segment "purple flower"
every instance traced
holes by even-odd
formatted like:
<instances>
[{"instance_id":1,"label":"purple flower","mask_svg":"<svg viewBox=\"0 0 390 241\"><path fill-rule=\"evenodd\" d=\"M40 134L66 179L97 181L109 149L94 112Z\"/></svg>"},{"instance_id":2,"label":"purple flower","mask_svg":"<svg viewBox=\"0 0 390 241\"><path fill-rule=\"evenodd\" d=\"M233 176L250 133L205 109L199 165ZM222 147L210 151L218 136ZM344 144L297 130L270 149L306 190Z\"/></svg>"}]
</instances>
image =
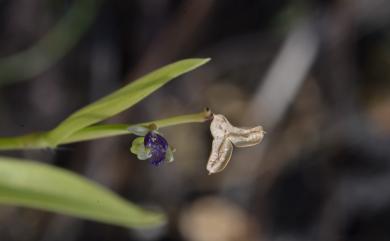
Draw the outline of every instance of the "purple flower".
<instances>
[{"instance_id":1,"label":"purple flower","mask_svg":"<svg viewBox=\"0 0 390 241\"><path fill-rule=\"evenodd\" d=\"M144 141L144 147L150 150L150 154L151 156L149 160L152 165L158 166L166 159L166 155L169 147L167 142L165 138L153 131L149 131L145 136Z\"/></svg>"},{"instance_id":2,"label":"purple flower","mask_svg":"<svg viewBox=\"0 0 390 241\"><path fill-rule=\"evenodd\" d=\"M134 139L130 148L131 153L135 154L139 160L149 160L150 163L155 166L158 166L164 162L173 162L174 160L173 152L176 150L169 146L167 141L157 130L157 126L153 124L147 127L143 126L133 126L129 127L129 131L136 135L141 136Z\"/></svg>"}]
</instances>

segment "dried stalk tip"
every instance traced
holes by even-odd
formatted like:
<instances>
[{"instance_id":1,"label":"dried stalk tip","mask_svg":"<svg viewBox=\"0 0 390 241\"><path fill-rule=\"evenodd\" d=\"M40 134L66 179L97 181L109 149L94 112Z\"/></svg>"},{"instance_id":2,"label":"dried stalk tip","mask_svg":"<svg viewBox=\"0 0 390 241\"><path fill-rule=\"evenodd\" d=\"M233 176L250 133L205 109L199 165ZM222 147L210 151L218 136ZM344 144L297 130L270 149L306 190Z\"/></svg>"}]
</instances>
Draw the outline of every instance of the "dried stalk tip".
<instances>
[{"instance_id":1,"label":"dried stalk tip","mask_svg":"<svg viewBox=\"0 0 390 241\"><path fill-rule=\"evenodd\" d=\"M212 120L213 118L213 114L209 107L205 107L204 110L205 121L206 120Z\"/></svg>"},{"instance_id":2,"label":"dried stalk tip","mask_svg":"<svg viewBox=\"0 0 390 241\"><path fill-rule=\"evenodd\" d=\"M152 123L148 125L148 129L151 131L153 131L158 130L158 126L154 123Z\"/></svg>"},{"instance_id":3,"label":"dried stalk tip","mask_svg":"<svg viewBox=\"0 0 390 241\"><path fill-rule=\"evenodd\" d=\"M207 165L207 170L209 171L209 175L215 173L222 171L227 165L230 160L232 153L233 149L233 145L236 147L246 147L253 146L260 143L264 137L264 133L262 126L258 126L251 128L241 128L233 126L226 118L226 117L220 114L213 114L213 119L210 126L210 130L213 137L212 148L210 156Z\"/></svg>"}]
</instances>

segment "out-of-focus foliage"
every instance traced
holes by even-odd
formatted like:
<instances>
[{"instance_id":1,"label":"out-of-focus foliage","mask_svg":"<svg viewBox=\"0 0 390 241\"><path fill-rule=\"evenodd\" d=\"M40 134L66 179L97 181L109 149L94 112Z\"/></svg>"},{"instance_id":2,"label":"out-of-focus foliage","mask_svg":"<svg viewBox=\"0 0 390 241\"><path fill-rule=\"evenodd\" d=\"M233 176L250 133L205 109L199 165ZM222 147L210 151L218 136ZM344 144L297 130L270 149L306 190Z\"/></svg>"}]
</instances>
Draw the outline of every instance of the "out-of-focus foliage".
<instances>
[{"instance_id":1,"label":"out-of-focus foliage","mask_svg":"<svg viewBox=\"0 0 390 241\"><path fill-rule=\"evenodd\" d=\"M83 0L81 1L76 1L68 12L56 25L56 26L36 43L27 49L13 54L9 56L0 58L0 86L30 79L41 73L56 63L74 47L92 24L97 14L102 1L100 0Z\"/></svg>"},{"instance_id":2,"label":"out-of-focus foliage","mask_svg":"<svg viewBox=\"0 0 390 241\"><path fill-rule=\"evenodd\" d=\"M57 212L82 218L114 224L126 227L147 227L160 225L165 221L164 216L165 215L143 210L99 185L71 172L45 164L31 161L5 157L0 157L0 204L21 206Z\"/></svg>"}]
</instances>

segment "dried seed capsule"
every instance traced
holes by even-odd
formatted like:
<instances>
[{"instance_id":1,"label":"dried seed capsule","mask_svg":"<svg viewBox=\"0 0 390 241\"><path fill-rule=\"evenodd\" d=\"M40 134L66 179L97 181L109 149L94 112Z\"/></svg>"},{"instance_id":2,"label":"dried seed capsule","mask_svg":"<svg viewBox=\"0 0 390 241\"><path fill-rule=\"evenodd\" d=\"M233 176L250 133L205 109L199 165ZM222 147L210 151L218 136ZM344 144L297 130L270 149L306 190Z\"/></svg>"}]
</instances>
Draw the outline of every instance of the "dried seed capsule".
<instances>
[{"instance_id":1,"label":"dried seed capsule","mask_svg":"<svg viewBox=\"0 0 390 241\"><path fill-rule=\"evenodd\" d=\"M214 138L213 142L212 143L212 149L207 165L207 169L210 175L211 174L216 173L222 171L226 166L231 158L232 153L233 149L232 143L227 139L225 138Z\"/></svg>"},{"instance_id":2,"label":"dried seed capsule","mask_svg":"<svg viewBox=\"0 0 390 241\"><path fill-rule=\"evenodd\" d=\"M226 117L220 114L214 114L213 119L210 126L210 130L214 140L213 140L211 153L207 165L207 169L209 172L209 174L216 173L221 171L225 168L231 157L232 152L233 148L233 144L237 147L246 147L255 145L260 143L264 137L264 133L263 128L259 126L252 128L242 128L236 127L230 124Z\"/></svg>"}]
</instances>

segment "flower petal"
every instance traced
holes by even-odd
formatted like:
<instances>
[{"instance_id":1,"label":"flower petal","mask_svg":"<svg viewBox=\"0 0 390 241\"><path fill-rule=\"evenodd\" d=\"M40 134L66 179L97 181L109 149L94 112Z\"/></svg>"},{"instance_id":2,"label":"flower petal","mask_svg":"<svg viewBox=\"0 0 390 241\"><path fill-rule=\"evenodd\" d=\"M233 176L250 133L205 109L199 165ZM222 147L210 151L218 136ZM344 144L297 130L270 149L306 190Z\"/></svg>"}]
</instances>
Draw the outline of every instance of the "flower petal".
<instances>
[{"instance_id":1,"label":"flower petal","mask_svg":"<svg viewBox=\"0 0 390 241\"><path fill-rule=\"evenodd\" d=\"M145 147L148 147L152 149L159 150L166 152L167 148L168 148L168 144L165 138L153 131L150 132L145 135L144 143Z\"/></svg>"},{"instance_id":2,"label":"flower petal","mask_svg":"<svg viewBox=\"0 0 390 241\"><path fill-rule=\"evenodd\" d=\"M163 137L155 132L156 131L152 131L147 134L146 135L144 139L144 147L150 149L151 154L150 163L156 166L160 165L166 158L166 154L168 149L168 144L164 137Z\"/></svg>"},{"instance_id":3,"label":"flower petal","mask_svg":"<svg viewBox=\"0 0 390 241\"><path fill-rule=\"evenodd\" d=\"M133 140L130 150L133 154L137 155L137 158L140 160L145 160L151 157L150 149L149 148L145 148L144 143L144 137L138 137Z\"/></svg>"},{"instance_id":4,"label":"flower petal","mask_svg":"<svg viewBox=\"0 0 390 241\"><path fill-rule=\"evenodd\" d=\"M173 149L169 146L166 153L165 157L165 161L169 162L173 162L174 161L174 157L173 155L174 149Z\"/></svg>"},{"instance_id":5,"label":"flower petal","mask_svg":"<svg viewBox=\"0 0 390 241\"><path fill-rule=\"evenodd\" d=\"M156 165L154 166L158 166L164 162L165 158L165 153L157 152L152 151L151 154L150 160L149 160L151 164Z\"/></svg>"}]
</instances>

